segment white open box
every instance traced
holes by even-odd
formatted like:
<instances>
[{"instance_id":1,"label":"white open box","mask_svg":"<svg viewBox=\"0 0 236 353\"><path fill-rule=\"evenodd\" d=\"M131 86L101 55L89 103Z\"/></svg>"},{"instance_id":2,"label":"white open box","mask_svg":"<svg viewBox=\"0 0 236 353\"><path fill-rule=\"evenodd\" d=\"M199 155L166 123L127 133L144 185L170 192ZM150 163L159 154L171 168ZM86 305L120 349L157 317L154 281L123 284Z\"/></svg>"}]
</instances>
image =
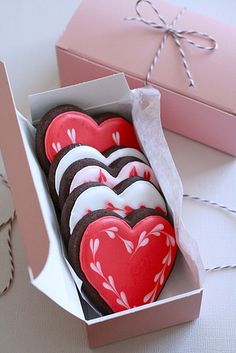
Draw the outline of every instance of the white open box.
<instances>
[{"instance_id":1,"label":"white open box","mask_svg":"<svg viewBox=\"0 0 236 353\"><path fill-rule=\"evenodd\" d=\"M40 167L35 154L34 141L35 129L29 121L16 110L4 63L0 63L0 114L1 118L0 145L9 181L11 187L18 220L21 230L28 260L30 278L33 285L44 293L60 306L82 320L86 329L90 346L95 347L192 320L199 316L202 294L197 266L190 267L185 255L179 251L173 270L157 302L103 317L96 317L95 313L83 300L79 300L77 289L64 259L61 245L59 227L47 186L46 179ZM76 104L86 110L89 106L91 111L110 111L116 108L119 101L130 93L127 83L122 74L116 75L82 84L42 93L30 97L32 116L32 120L38 120L48 109L59 104L67 103ZM180 232L184 232L184 227L180 226ZM192 254L187 254L189 258L193 257Z\"/></svg>"}]
</instances>

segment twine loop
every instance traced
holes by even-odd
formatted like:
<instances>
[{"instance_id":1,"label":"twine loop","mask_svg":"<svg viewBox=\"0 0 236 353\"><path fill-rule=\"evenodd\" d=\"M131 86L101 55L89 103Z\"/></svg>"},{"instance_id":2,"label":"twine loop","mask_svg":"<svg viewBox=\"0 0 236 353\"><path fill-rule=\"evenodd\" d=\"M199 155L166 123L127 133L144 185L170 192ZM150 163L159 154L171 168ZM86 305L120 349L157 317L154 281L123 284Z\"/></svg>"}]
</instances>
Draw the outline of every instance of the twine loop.
<instances>
[{"instance_id":1,"label":"twine loop","mask_svg":"<svg viewBox=\"0 0 236 353\"><path fill-rule=\"evenodd\" d=\"M189 82L189 87L194 87L195 85L183 47L180 41L184 41L190 45L202 50L209 51L214 51L217 47L217 42L213 37L206 33L198 31L180 30L175 29L174 27L176 23L186 10L186 8L184 8L178 13L169 25L161 15L159 11L153 4L150 0L137 0L135 7L137 17L126 17L125 20L130 21L136 21L144 23L146 25L164 33L162 40L156 52L152 61L145 79L145 85L147 85L153 70L161 54L161 52L169 36L173 39L175 43L182 60L186 75ZM150 6L158 18L158 22L147 19L142 16L140 6L145 3ZM194 38L199 38L205 40L210 45L203 45L198 43Z\"/></svg>"}]
</instances>

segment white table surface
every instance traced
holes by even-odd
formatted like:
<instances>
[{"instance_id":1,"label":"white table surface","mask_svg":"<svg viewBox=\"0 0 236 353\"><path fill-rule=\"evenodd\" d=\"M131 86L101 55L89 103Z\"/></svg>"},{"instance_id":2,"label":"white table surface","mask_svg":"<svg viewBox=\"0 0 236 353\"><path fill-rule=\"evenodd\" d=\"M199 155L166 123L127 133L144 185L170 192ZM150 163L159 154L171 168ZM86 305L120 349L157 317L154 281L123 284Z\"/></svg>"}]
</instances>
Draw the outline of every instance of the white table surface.
<instances>
[{"instance_id":1,"label":"white table surface","mask_svg":"<svg viewBox=\"0 0 236 353\"><path fill-rule=\"evenodd\" d=\"M75 0L33 0L0 0L0 59L6 62L17 106L24 114L28 114L27 95L58 86L58 80L54 44L79 3ZM66 353L90 352L79 320L68 314L34 288L29 281L22 242L17 223L14 228L13 241L16 270L14 285L7 295L0 299L0 353L6 353ZM96 352L129 352L196 353L200 352L213 353L232 353L236 351L236 269L207 274L204 286L205 290L200 318L195 321L97 349ZM167 131L166 136L175 161L183 182L185 192L214 200L236 209L236 159L230 156ZM236 217L192 201L184 201L184 220L192 235L198 242L204 265L209 267L236 262ZM174 2L230 22L236 23L236 1L198 0L171 0ZM0 234L0 285L3 286L9 270L5 232ZM0 185L0 223L11 213L11 201L9 192ZM0 160L0 171L4 169Z\"/></svg>"}]
</instances>

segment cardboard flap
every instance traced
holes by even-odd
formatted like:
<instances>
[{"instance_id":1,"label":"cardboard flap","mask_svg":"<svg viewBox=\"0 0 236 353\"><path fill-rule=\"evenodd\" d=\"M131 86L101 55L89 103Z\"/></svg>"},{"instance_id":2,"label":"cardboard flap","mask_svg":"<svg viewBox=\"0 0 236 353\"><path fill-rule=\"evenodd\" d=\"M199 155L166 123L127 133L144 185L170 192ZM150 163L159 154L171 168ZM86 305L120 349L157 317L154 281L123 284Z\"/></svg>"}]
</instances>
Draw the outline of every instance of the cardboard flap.
<instances>
[{"instance_id":1,"label":"cardboard flap","mask_svg":"<svg viewBox=\"0 0 236 353\"><path fill-rule=\"evenodd\" d=\"M58 105L67 104L71 104L79 106L82 110L91 110L102 106L120 101L125 96L129 94L130 90L126 80L124 74L121 73L76 85L61 88L29 96L29 101L31 109L32 121L37 121L50 109Z\"/></svg>"},{"instance_id":2,"label":"cardboard flap","mask_svg":"<svg viewBox=\"0 0 236 353\"><path fill-rule=\"evenodd\" d=\"M65 309L80 318L85 318L78 300L77 290L63 258L61 254L61 246L58 240L59 234L59 228L56 220L54 208L46 187L46 179L40 167L36 157L34 148L35 134L35 128L16 110L5 66L3 63L0 63L0 84L1 88L0 97L0 117L1 121L0 138L0 144L7 173L12 192L18 220L21 230L28 260L29 270L31 281L36 287Z\"/></svg>"},{"instance_id":3,"label":"cardboard flap","mask_svg":"<svg viewBox=\"0 0 236 353\"><path fill-rule=\"evenodd\" d=\"M0 84L1 88L0 97L0 113L1 119L0 140L0 144L9 181L12 191L18 219L20 224L25 243L26 250L28 261L34 277L37 277L42 270L45 264L47 258L49 243L45 228L44 223L42 218L35 219L31 217L32 211L36 212L40 212L39 205L31 176L29 164L26 156L25 149L22 139L19 122L17 117L17 113L6 70L4 63L0 62ZM38 256L36 259L31 247L38 249ZM30 202L23 196L27 194L31 195ZM27 223L22 220L28 219Z\"/></svg>"}]
</instances>

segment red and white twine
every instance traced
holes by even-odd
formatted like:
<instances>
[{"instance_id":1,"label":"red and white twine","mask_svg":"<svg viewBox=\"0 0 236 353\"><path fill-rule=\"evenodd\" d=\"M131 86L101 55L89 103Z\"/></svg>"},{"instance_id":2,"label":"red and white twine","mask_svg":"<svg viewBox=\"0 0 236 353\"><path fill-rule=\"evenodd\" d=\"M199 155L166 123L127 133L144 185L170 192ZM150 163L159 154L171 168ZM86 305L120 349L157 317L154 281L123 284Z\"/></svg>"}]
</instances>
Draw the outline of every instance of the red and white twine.
<instances>
[{"instance_id":1,"label":"red and white twine","mask_svg":"<svg viewBox=\"0 0 236 353\"><path fill-rule=\"evenodd\" d=\"M8 227L7 234L7 243L9 256L10 266L10 275L4 288L0 290L0 297L7 293L11 287L12 284L14 279L15 271L14 259L13 255L12 244L12 236L13 226L16 216L15 211L14 211L11 217L9 217L6 221L1 224L0 225L0 233L4 228ZM0 181L10 189L8 182L2 174L0 174Z\"/></svg>"},{"instance_id":2,"label":"red and white twine","mask_svg":"<svg viewBox=\"0 0 236 353\"><path fill-rule=\"evenodd\" d=\"M236 215L236 210L230 208L226 206L215 202L208 199L201 198L196 196L192 196L188 194L184 194L183 196L184 198L200 202L206 204L224 211L228 213ZM236 262L235 264L223 265L210 268L206 268L204 269L208 272L221 270L230 269L236 269Z\"/></svg>"},{"instance_id":3,"label":"red and white twine","mask_svg":"<svg viewBox=\"0 0 236 353\"><path fill-rule=\"evenodd\" d=\"M189 82L189 87L194 87L195 83L194 83L186 56L180 41L184 41L193 46L199 49L210 51L214 51L217 47L217 43L215 39L211 36L206 33L198 31L178 30L174 28L176 23L186 10L186 8L184 8L178 13L169 25L160 14L157 8L153 4L150 0L137 0L135 7L137 17L128 17L124 20L131 21L136 21L144 23L144 24L164 33L164 35L158 48L154 56L145 79L145 85L147 85L150 80L151 75L155 67L167 40L169 35L174 41L177 47L180 54L187 78ZM140 5L145 3L150 7L158 17L158 22L146 19L141 14ZM200 44L195 41L190 39L195 37L200 38L207 41L209 44L209 46L205 46Z\"/></svg>"}]
</instances>

